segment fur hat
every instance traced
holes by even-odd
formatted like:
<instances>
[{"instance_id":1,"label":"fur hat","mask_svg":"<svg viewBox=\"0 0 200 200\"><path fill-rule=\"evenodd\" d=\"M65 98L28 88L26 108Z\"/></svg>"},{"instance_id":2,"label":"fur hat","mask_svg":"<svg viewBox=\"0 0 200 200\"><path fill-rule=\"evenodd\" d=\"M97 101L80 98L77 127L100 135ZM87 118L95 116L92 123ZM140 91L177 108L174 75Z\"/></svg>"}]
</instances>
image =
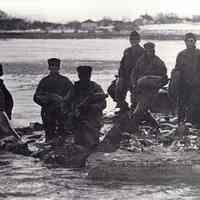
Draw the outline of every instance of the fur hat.
<instances>
[{"instance_id":1,"label":"fur hat","mask_svg":"<svg viewBox=\"0 0 200 200\"><path fill-rule=\"evenodd\" d=\"M87 65L82 65L78 67L77 68L77 72L80 73L91 73L92 69L92 67Z\"/></svg>"},{"instance_id":2,"label":"fur hat","mask_svg":"<svg viewBox=\"0 0 200 200\"><path fill-rule=\"evenodd\" d=\"M196 38L195 34L194 34L190 32L186 34L185 33L184 39L185 41L190 38L194 39L196 42Z\"/></svg>"},{"instance_id":3,"label":"fur hat","mask_svg":"<svg viewBox=\"0 0 200 200\"><path fill-rule=\"evenodd\" d=\"M143 45L145 49L155 49L155 44L151 42L148 42Z\"/></svg>"}]
</instances>

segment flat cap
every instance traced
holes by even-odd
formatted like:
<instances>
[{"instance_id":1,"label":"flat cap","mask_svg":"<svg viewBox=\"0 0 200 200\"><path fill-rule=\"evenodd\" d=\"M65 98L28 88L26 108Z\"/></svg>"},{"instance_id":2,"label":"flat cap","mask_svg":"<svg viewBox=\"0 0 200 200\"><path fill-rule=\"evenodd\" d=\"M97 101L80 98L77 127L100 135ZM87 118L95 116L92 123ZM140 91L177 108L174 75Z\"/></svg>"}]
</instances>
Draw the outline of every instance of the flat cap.
<instances>
[{"instance_id":1,"label":"flat cap","mask_svg":"<svg viewBox=\"0 0 200 200\"><path fill-rule=\"evenodd\" d=\"M48 65L60 66L60 64L61 60L57 58L51 58L49 59L48 60Z\"/></svg>"},{"instance_id":2,"label":"flat cap","mask_svg":"<svg viewBox=\"0 0 200 200\"><path fill-rule=\"evenodd\" d=\"M148 42L143 45L145 49L154 49L155 48L155 44L151 42Z\"/></svg>"},{"instance_id":3,"label":"flat cap","mask_svg":"<svg viewBox=\"0 0 200 200\"><path fill-rule=\"evenodd\" d=\"M78 67L77 68L77 72L80 73L84 73L82 72L86 73L90 73L92 71L92 67L87 65L82 65Z\"/></svg>"},{"instance_id":4,"label":"flat cap","mask_svg":"<svg viewBox=\"0 0 200 200\"><path fill-rule=\"evenodd\" d=\"M196 38L195 34L194 34L190 32L188 33L186 33L184 37L184 39L185 41L190 38L193 38L196 42Z\"/></svg>"},{"instance_id":5,"label":"flat cap","mask_svg":"<svg viewBox=\"0 0 200 200\"><path fill-rule=\"evenodd\" d=\"M133 31L130 33L130 37L128 38L140 39L140 35L137 31Z\"/></svg>"}]
</instances>

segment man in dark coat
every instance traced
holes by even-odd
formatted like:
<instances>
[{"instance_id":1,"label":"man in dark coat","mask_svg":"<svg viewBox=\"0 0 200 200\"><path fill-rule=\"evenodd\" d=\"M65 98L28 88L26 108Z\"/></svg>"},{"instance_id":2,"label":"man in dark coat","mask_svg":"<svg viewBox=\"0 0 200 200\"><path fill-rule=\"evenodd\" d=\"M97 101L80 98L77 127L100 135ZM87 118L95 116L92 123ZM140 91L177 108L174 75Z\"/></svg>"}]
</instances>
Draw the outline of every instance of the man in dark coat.
<instances>
[{"instance_id":1,"label":"man in dark coat","mask_svg":"<svg viewBox=\"0 0 200 200\"><path fill-rule=\"evenodd\" d=\"M12 112L12 110L14 103L13 99L11 94L5 85L3 80L1 78L0 80L0 85L1 95L2 97L0 102L1 106L0 107L3 108L3 109L6 113L9 119L11 120ZM3 67L1 63L0 66L0 76L3 76L4 72L3 74Z\"/></svg>"},{"instance_id":2,"label":"man in dark coat","mask_svg":"<svg viewBox=\"0 0 200 200\"><path fill-rule=\"evenodd\" d=\"M119 76L119 78L116 89L116 93L117 105L122 111L127 109L128 107L128 105L126 101L125 101L128 90L131 94L131 107L134 109L136 105L136 101L134 91L131 85L130 75L132 70L135 68L136 63L138 59L144 52L143 46L142 48L140 45L140 36L138 32L134 31L132 32L131 32L129 40L131 45L132 46L126 49L125 50L123 56L120 62L120 66L118 74Z\"/></svg>"},{"instance_id":3,"label":"man in dark coat","mask_svg":"<svg viewBox=\"0 0 200 200\"><path fill-rule=\"evenodd\" d=\"M88 66L78 66L77 70L79 78L79 81L75 82L74 89L73 105L74 123L75 142L80 145L84 146L88 148L94 148L99 142L100 133L100 129L103 124L102 118L103 116L103 111L106 106L106 96L103 90L100 85L95 82L90 80L91 78L92 67Z\"/></svg>"},{"instance_id":4,"label":"man in dark coat","mask_svg":"<svg viewBox=\"0 0 200 200\"><path fill-rule=\"evenodd\" d=\"M200 124L199 116L200 108L200 97L199 99L200 93L200 51L196 46L196 36L192 33L187 33L185 36L184 40L185 42L186 48L177 55L175 69L174 67L173 74L178 74L178 77L174 75L174 80L171 81L177 84L172 88L176 87L178 91L176 92L178 97L178 117L179 123L182 123L187 120L196 123Z\"/></svg>"},{"instance_id":5,"label":"man in dark coat","mask_svg":"<svg viewBox=\"0 0 200 200\"><path fill-rule=\"evenodd\" d=\"M150 122L151 125L155 128L159 128L159 126L152 116L151 115L149 110L150 110L152 103L157 94L159 89L166 84L168 80L167 75L167 70L165 64L159 57L155 55L155 44L150 42L148 42L144 44L145 54L139 58L137 62L136 66L131 73L132 87L135 88L137 100L137 105L135 111L133 112L133 116L138 123L143 120Z\"/></svg>"},{"instance_id":6,"label":"man in dark coat","mask_svg":"<svg viewBox=\"0 0 200 200\"><path fill-rule=\"evenodd\" d=\"M65 102L66 98L73 90L73 85L71 81L66 77L59 74L60 66L60 59L54 58L50 58L52 59L48 59L49 71L50 71L49 75L45 77L40 81L38 86L34 95L34 101L42 107L41 114L42 119L46 135L46 141L48 141L59 135L64 134L64 122L63 109L62 109Z\"/></svg>"}]
</instances>

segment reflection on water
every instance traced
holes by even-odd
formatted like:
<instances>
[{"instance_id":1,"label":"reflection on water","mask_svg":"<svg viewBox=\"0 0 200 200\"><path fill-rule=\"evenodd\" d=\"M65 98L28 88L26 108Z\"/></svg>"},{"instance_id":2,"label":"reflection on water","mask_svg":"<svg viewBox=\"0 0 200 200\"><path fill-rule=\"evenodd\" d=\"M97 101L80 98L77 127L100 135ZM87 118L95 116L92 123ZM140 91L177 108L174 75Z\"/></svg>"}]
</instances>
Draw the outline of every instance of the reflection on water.
<instances>
[{"instance_id":1,"label":"reflection on water","mask_svg":"<svg viewBox=\"0 0 200 200\"><path fill-rule=\"evenodd\" d=\"M0 199L12 200L15 199L44 200L58 199L60 200L64 199L91 200L97 199L102 200L122 200L120 199L129 200L142 200L146 199L161 200L195 199L199 199L200 193L200 178L191 175L178 179L174 179L173 177L169 177L166 179L152 179L148 178L148 180L132 182L110 181L105 182L86 180L86 173L84 169L76 170L61 168L53 168L44 165L36 159L8 153L1 153L0 158L1 162L0 169Z\"/></svg>"},{"instance_id":2,"label":"reflection on water","mask_svg":"<svg viewBox=\"0 0 200 200\"><path fill-rule=\"evenodd\" d=\"M15 126L28 126L30 122L41 122L40 113L40 106L39 106L33 102L33 95L35 91L37 85L42 76L43 75L26 75L22 77L17 75L6 75L4 79L5 83L12 94L14 99L13 120ZM105 91L106 91L108 86L111 82L111 81L114 77L113 73L103 72L102 71L101 77L98 72L94 72L93 75L92 79L97 82L101 84L104 90ZM115 106L111 98L107 98L107 106L106 111L108 111L112 110ZM64 74L68 77L73 81L77 80L77 74L73 74L69 73L71 74Z\"/></svg>"},{"instance_id":3,"label":"reflection on water","mask_svg":"<svg viewBox=\"0 0 200 200\"><path fill-rule=\"evenodd\" d=\"M62 61L76 61L69 64L71 64L76 66L80 60L85 61L92 61L94 65L103 64L99 61L112 61L119 62L123 54L124 49L128 47L129 43L128 39L122 38L124 39L87 39L81 40L67 39L51 40L53 39L43 40L25 40L21 39L5 40L0 41L1 50L1 62L7 64L12 63L7 67L13 67L17 66L18 70L13 68L14 73L21 69L18 63L24 63L27 65L25 67L31 72L38 68L38 65L42 65L45 66L47 59L51 57L58 57L62 59ZM185 48L183 41L153 41L156 45L156 54L164 60L166 64L168 69L172 69L174 66L176 58L178 52ZM141 44L145 43L147 41L142 41ZM66 63L65 64L66 66L70 66Z\"/></svg>"}]
</instances>

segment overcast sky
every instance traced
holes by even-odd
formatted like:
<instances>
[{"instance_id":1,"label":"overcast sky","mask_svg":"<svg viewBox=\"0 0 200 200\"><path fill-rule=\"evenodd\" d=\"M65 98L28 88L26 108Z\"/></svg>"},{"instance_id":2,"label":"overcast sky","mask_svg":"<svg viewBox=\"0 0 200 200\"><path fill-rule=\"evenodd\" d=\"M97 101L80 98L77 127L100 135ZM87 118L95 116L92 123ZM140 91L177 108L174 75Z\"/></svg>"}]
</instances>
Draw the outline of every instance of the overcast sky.
<instances>
[{"instance_id":1,"label":"overcast sky","mask_svg":"<svg viewBox=\"0 0 200 200\"><path fill-rule=\"evenodd\" d=\"M200 14L200 0L135 0L0 0L0 9L6 12L11 15L16 15L21 17L25 17L29 18L34 19L46 20L54 22L67 22L73 20L78 20L82 21L89 18L95 20L101 19L104 16L113 18L114 19L122 19L122 17L127 18L133 19L137 17L141 14L147 13L153 15L161 12L168 13L176 13L181 16L191 16L196 14Z\"/></svg>"}]
</instances>

